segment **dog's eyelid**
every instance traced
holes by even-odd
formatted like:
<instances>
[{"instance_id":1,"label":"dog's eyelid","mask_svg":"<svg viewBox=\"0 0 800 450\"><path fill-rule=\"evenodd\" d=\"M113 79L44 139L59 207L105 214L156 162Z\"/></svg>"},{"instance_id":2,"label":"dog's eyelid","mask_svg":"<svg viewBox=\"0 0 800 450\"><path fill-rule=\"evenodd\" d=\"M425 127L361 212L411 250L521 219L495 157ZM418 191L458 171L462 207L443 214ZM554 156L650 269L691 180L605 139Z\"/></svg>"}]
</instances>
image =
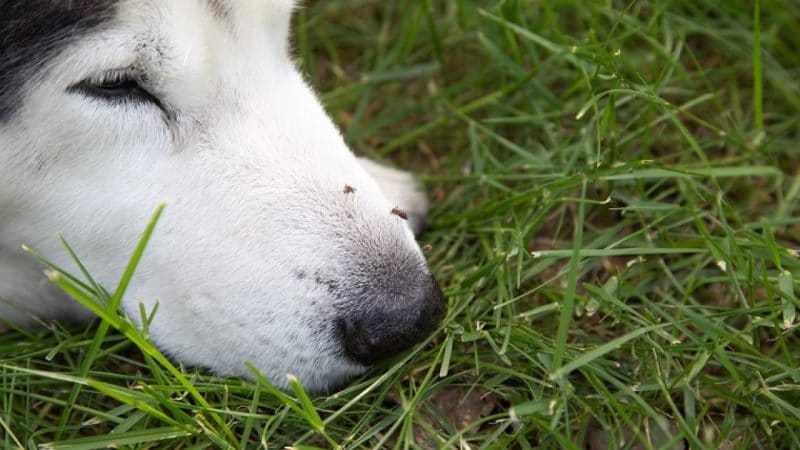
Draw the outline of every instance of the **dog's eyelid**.
<instances>
[{"instance_id":1,"label":"dog's eyelid","mask_svg":"<svg viewBox=\"0 0 800 450\"><path fill-rule=\"evenodd\" d=\"M160 97L151 91L153 84L150 77L135 68L128 67L108 70L85 79L69 87L67 92L75 92L87 96L110 102L131 101L141 101L153 104L163 111L170 118L173 114Z\"/></svg>"},{"instance_id":2,"label":"dog's eyelid","mask_svg":"<svg viewBox=\"0 0 800 450\"><path fill-rule=\"evenodd\" d=\"M135 81L144 80L144 78L140 72L132 68L120 68L116 69L111 69L87 78L86 81L99 85L111 82L118 82L127 80L131 80Z\"/></svg>"},{"instance_id":3,"label":"dog's eyelid","mask_svg":"<svg viewBox=\"0 0 800 450\"><path fill-rule=\"evenodd\" d=\"M111 69L97 73L71 85L67 91L85 91L92 88L102 89L117 86L124 84L129 84L132 86L143 88L151 84L148 78L139 71L129 67L125 68L121 68Z\"/></svg>"}]
</instances>

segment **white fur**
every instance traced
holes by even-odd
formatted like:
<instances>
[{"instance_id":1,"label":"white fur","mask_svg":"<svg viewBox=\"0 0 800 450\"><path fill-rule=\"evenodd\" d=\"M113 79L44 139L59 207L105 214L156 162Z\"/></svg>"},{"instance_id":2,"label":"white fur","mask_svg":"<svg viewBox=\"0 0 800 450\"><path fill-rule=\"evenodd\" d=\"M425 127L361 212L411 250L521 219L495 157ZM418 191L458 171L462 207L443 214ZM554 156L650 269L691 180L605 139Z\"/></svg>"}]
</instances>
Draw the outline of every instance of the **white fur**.
<instances>
[{"instance_id":1,"label":"white fur","mask_svg":"<svg viewBox=\"0 0 800 450\"><path fill-rule=\"evenodd\" d=\"M81 256L92 275L112 290L152 212L161 201L168 205L122 305L127 314L137 320L140 301L149 311L158 299L160 308L150 328L151 339L168 354L183 363L207 367L224 375L245 375L248 360L279 386L290 371L312 390L325 389L365 369L341 356L331 337L334 298L311 276L298 276L297 270L331 280L346 280L348 261L377 249L390 255L395 249L421 255L407 222L390 212L396 205L409 211L416 222L426 213L426 203L409 175L355 158L290 58L286 43L292 4L285 1L232 1L231 23L218 19L201 0L127 0L110 28L79 40L28 83L20 110L0 131L0 316L22 325L55 318L85 319L88 314L43 281L42 269L18 250L23 243L65 267L73 267L54 235L62 233ZM159 109L149 104L112 104L67 91L68 86L110 69L135 63L143 65L156 83L154 89L177 114L169 125ZM356 189L354 193L344 193L345 184Z\"/></svg>"}]
</instances>

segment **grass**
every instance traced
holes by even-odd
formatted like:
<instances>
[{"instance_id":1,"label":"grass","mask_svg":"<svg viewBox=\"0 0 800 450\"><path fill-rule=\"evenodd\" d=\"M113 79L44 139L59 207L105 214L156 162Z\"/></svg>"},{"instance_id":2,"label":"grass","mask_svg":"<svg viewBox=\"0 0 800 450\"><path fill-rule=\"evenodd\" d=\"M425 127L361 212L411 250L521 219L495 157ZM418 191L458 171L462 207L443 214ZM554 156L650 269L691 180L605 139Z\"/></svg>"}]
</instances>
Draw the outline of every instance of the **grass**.
<instances>
[{"instance_id":1,"label":"grass","mask_svg":"<svg viewBox=\"0 0 800 450\"><path fill-rule=\"evenodd\" d=\"M0 336L0 439L2 448L166 448L170 449L319 447L370 448L670 448L800 448L800 340L796 315L800 238L800 26L800 14L793 1L746 2L673 0L658 2L428 0L424 1L332 0L312 3L297 14L294 32L297 57L354 150L421 173L434 200L430 227L420 240L430 246L429 261L449 300L449 314L432 342L387 362L333 395L309 398L298 384L284 394L262 380L221 379L174 366L115 310L100 310L106 321L86 328L16 331ZM116 298L93 283L86 272L78 280L54 276L66 288Z\"/></svg>"}]
</instances>

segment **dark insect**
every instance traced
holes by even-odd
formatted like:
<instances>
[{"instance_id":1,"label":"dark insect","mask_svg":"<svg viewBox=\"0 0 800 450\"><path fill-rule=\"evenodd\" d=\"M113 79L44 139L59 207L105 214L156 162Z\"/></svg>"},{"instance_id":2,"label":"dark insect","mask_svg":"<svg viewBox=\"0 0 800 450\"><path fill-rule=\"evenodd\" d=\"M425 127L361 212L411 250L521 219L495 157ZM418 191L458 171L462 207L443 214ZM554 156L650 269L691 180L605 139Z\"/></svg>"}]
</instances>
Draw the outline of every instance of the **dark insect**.
<instances>
[{"instance_id":1,"label":"dark insect","mask_svg":"<svg viewBox=\"0 0 800 450\"><path fill-rule=\"evenodd\" d=\"M345 184L343 191L344 194L351 194L356 192L356 189L353 187L349 185Z\"/></svg>"},{"instance_id":2,"label":"dark insect","mask_svg":"<svg viewBox=\"0 0 800 450\"><path fill-rule=\"evenodd\" d=\"M395 215L403 219L404 220L408 220L408 216L407 212L403 210L398 207L394 207L391 211L391 214Z\"/></svg>"}]
</instances>

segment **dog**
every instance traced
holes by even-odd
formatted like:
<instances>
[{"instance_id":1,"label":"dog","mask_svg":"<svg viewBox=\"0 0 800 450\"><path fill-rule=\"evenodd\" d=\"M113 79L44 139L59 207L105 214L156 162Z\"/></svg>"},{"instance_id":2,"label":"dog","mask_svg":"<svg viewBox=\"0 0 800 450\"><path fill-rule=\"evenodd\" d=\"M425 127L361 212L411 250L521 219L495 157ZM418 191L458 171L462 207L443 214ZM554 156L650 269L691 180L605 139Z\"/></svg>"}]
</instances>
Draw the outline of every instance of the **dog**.
<instances>
[{"instance_id":1,"label":"dog","mask_svg":"<svg viewBox=\"0 0 800 450\"><path fill-rule=\"evenodd\" d=\"M148 311L159 305L148 331L153 342L171 359L225 376L249 377L248 362L276 385L287 387L286 374L294 374L311 392L333 389L378 361L416 345L439 326L446 303L416 241L429 205L412 175L354 156L293 61L288 37L294 4L291 0L0 0L0 319L24 328L54 320L87 321L92 315L47 281L42 267L20 249L24 243L63 267L75 267L55 236L61 231L99 284L114 287L157 204L167 205L120 306L138 325L141 305Z\"/></svg>"}]
</instances>

